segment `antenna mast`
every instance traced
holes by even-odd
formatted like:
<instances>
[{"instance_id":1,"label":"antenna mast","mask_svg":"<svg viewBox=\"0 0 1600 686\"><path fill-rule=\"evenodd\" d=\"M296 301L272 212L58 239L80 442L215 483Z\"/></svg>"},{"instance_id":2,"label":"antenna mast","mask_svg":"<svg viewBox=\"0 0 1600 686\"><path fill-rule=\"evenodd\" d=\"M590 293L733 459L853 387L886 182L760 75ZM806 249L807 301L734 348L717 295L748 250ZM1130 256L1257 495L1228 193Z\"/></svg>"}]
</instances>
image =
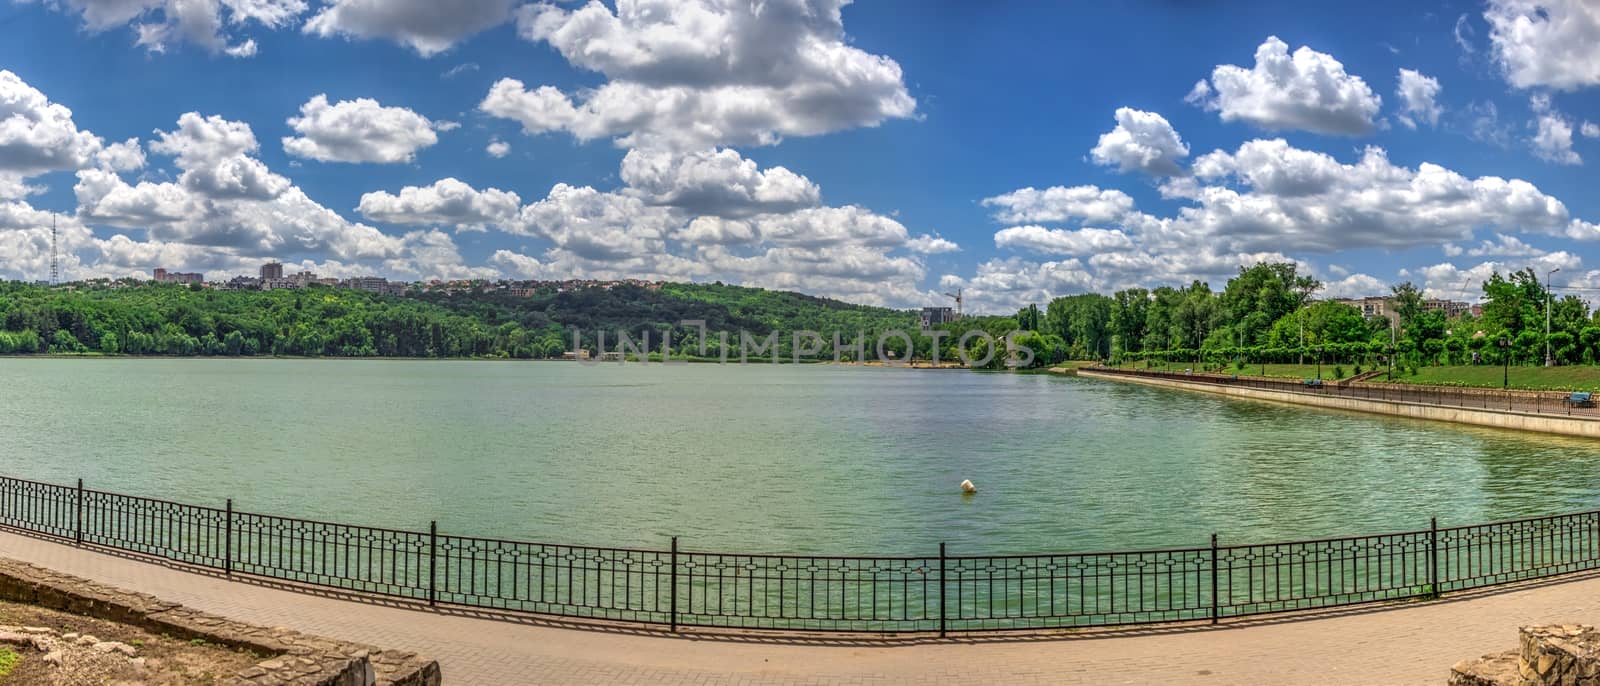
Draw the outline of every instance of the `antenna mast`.
<instances>
[{"instance_id":1,"label":"antenna mast","mask_svg":"<svg viewBox=\"0 0 1600 686\"><path fill-rule=\"evenodd\" d=\"M50 271L49 280L51 286L57 285L59 280L59 267L57 243L58 235L57 230L56 215L53 211L52 216L51 249Z\"/></svg>"}]
</instances>

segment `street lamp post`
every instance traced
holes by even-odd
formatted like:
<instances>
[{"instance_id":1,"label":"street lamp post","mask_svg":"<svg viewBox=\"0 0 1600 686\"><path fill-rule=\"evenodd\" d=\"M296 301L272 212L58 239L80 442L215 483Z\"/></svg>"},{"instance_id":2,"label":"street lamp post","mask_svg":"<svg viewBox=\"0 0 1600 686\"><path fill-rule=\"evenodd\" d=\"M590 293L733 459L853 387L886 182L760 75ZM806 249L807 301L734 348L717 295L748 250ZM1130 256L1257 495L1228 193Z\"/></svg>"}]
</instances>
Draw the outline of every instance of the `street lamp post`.
<instances>
[{"instance_id":1,"label":"street lamp post","mask_svg":"<svg viewBox=\"0 0 1600 686\"><path fill-rule=\"evenodd\" d=\"M1550 289L1550 277L1555 273L1560 271L1559 267L1547 271L1545 283L1546 297L1546 328L1545 332L1546 348L1545 367L1553 366L1553 358L1551 352L1550 336L1552 295Z\"/></svg>"},{"instance_id":2,"label":"street lamp post","mask_svg":"<svg viewBox=\"0 0 1600 686\"><path fill-rule=\"evenodd\" d=\"M1299 328L1299 345L1297 351L1297 364L1303 365L1303 354L1305 346L1304 316L1298 305L1295 314Z\"/></svg>"},{"instance_id":3,"label":"street lamp post","mask_svg":"<svg viewBox=\"0 0 1600 686\"><path fill-rule=\"evenodd\" d=\"M1394 318L1390 318L1391 326L1391 339L1390 343L1386 349L1386 358L1389 366L1388 377L1389 382L1393 380L1393 357L1396 350L1396 324Z\"/></svg>"},{"instance_id":4,"label":"street lamp post","mask_svg":"<svg viewBox=\"0 0 1600 686\"><path fill-rule=\"evenodd\" d=\"M1321 363L1324 350L1323 346L1319 345L1316 349L1317 355L1317 379L1321 380Z\"/></svg>"},{"instance_id":5,"label":"street lamp post","mask_svg":"<svg viewBox=\"0 0 1600 686\"><path fill-rule=\"evenodd\" d=\"M1508 389L1509 352L1509 347L1510 343L1509 339L1505 337L1501 337L1498 341L1498 346L1502 349L1503 369L1503 389Z\"/></svg>"}]
</instances>

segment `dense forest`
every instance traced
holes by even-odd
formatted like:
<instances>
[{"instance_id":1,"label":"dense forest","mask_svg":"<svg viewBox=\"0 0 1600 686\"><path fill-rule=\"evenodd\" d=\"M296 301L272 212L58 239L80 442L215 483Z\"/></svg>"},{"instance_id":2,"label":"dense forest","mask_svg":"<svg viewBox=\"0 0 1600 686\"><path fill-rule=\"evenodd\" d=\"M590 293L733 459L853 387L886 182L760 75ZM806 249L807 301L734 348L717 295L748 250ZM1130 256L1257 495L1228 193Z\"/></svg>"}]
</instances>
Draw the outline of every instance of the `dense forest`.
<instances>
[{"instance_id":1,"label":"dense forest","mask_svg":"<svg viewBox=\"0 0 1600 686\"><path fill-rule=\"evenodd\" d=\"M915 313L855 305L798 294L715 284L669 284L656 289L626 284L559 290L552 286L523 298L492 288L397 297L318 286L294 290L232 291L121 281L53 289L18 283L0 283L0 354L89 353L144 355L239 355L550 358L572 349L576 330L585 349L596 350L601 331L607 336L605 350L615 350L619 331L640 342L648 333L653 351L670 335L675 354L691 345L698 353L698 329L678 326L680 320L705 320L708 331L731 331L730 347L739 346L741 329L762 337L777 330L786 355L790 330L841 331L850 340L858 331L874 340L879 331L917 328ZM718 336L708 335L711 356L717 356Z\"/></svg>"}]
</instances>

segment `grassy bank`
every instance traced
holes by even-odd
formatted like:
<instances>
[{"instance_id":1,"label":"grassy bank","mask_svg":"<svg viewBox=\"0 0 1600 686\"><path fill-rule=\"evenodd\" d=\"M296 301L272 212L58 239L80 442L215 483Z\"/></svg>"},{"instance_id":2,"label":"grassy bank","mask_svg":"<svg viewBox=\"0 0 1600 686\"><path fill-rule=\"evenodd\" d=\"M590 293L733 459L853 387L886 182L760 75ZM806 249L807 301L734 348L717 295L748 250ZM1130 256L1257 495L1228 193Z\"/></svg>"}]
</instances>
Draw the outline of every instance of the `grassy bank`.
<instances>
[{"instance_id":1,"label":"grassy bank","mask_svg":"<svg viewBox=\"0 0 1600 686\"><path fill-rule=\"evenodd\" d=\"M1526 390L1600 391L1600 366L1577 365L1552 367L1532 366L1513 366L1509 368L1509 388ZM1501 388L1503 368L1491 365L1420 366L1414 375L1397 369L1392 382L1399 383L1456 387ZM1317 365L1291 364L1249 364L1241 371L1231 364L1219 373L1238 373L1242 375L1298 379L1315 378L1318 373ZM1120 368L1137 370L1150 369L1159 371L1182 372L1187 369L1202 370L1193 363L1177 362L1148 366L1143 362L1122 364ZM1334 365L1324 364L1321 368L1321 379L1335 380ZM1355 376L1355 366L1343 365L1344 378ZM1367 380L1376 383L1389 381L1384 374ZM1383 366L1365 367L1361 371L1386 370Z\"/></svg>"},{"instance_id":2,"label":"grassy bank","mask_svg":"<svg viewBox=\"0 0 1600 686\"><path fill-rule=\"evenodd\" d=\"M1464 387L1501 388L1503 374L1509 378L1509 388L1539 390L1600 390L1600 366L1563 366L1553 367L1513 366L1506 370L1499 366L1479 365L1475 366L1442 366L1417 368L1415 375L1396 374L1394 382ZM1385 381L1382 376L1372 381Z\"/></svg>"}]
</instances>

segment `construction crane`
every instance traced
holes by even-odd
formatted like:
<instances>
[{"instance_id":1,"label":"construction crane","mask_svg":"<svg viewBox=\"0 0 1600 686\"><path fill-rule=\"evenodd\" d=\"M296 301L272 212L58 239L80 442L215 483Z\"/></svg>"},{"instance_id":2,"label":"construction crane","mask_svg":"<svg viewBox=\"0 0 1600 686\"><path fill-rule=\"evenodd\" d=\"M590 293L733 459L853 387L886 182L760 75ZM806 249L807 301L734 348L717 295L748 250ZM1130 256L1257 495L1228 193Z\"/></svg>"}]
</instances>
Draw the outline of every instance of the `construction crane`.
<instances>
[{"instance_id":1,"label":"construction crane","mask_svg":"<svg viewBox=\"0 0 1600 686\"><path fill-rule=\"evenodd\" d=\"M953 299L954 299L956 307L955 317L958 321L963 316L962 307L963 300L962 291L959 287L955 293L944 292L944 295Z\"/></svg>"},{"instance_id":2,"label":"construction crane","mask_svg":"<svg viewBox=\"0 0 1600 686\"><path fill-rule=\"evenodd\" d=\"M1458 291L1461 295L1461 297L1465 298L1469 297L1466 290L1467 286L1471 284L1477 278L1469 272L1464 279Z\"/></svg>"}]
</instances>

